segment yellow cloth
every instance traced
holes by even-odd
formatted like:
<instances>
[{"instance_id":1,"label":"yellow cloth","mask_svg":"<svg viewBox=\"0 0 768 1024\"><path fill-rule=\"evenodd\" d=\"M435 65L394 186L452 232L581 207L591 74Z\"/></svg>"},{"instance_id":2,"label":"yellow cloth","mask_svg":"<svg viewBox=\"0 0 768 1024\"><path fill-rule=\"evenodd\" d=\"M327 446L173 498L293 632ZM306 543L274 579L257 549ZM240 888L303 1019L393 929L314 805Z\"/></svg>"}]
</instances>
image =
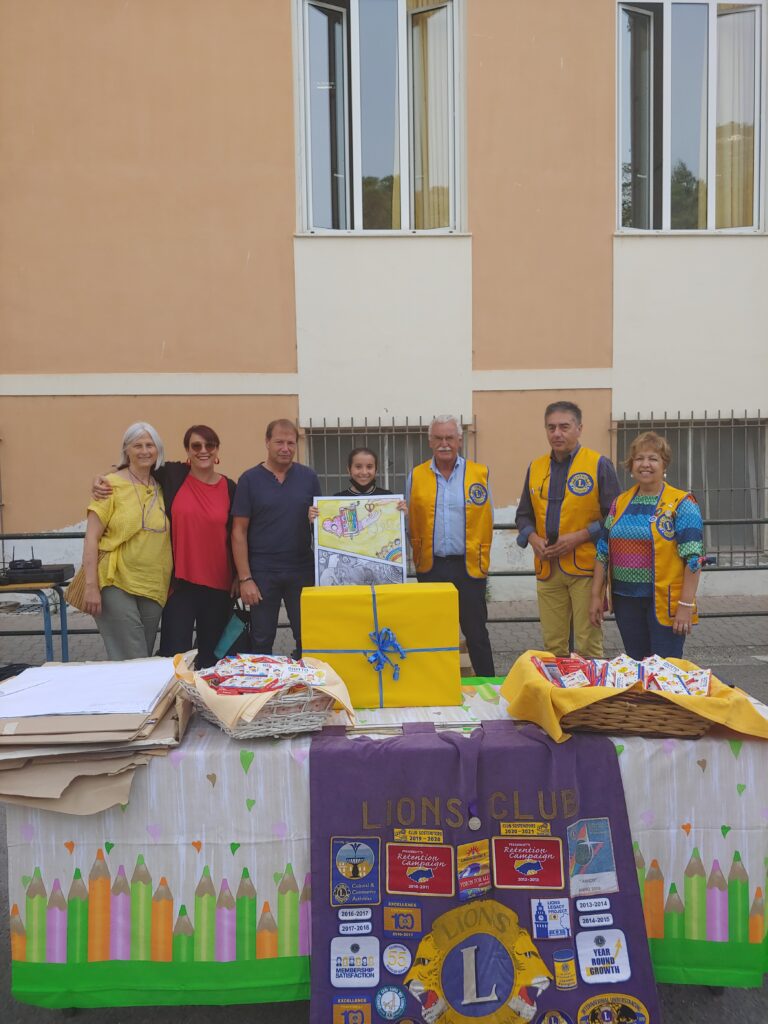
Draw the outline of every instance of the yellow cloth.
<instances>
[{"instance_id":1,"label":"yellow cloth","mask_svg":"<svg viewBox=\"0 0 768 1024\"><path fill-rule=\"evenodd\" d=\"M554 741L562 742L571 737L560 727L560 720L568 713L628 691L607 687L559 688L543 678L531 661L532 657L551 657L550 652L527 651L518 658L501 686L501 694L507 699L509 714L514 718L533 722L543 728ZM768 739L768 718L763 717L743 691L726 686L713 676L709 696L695 696L660 693L662 697L705 718L743 734ZM669 658L670 662L687 671L691 671L699 667L686 660ZM628 690L642 690L642 684L638 683Z\"/></svg>"},{"instance_id":2,"label":"yellow cloth","mask_svg":"<svg viewBox=\"0 0 768 1024\"><path fill-rule=\"evenodd\" d=\"M570 464L559 517L558 534L577 532L586 528L591 523L602 519L598 481L599 452L580 446ZM529 467L529 494L536 520L536 532L541 538L546 538L546 516L549 499L549 485L551 470L551 455L547 454L534 460ZM591 539L579 545L571 552L557 559L562 571L571 575L592 577L596 555L596 545ZM534 555L534 563L537 579L544 580L549 577L553 562L548 559L541 560Z\"/></svg>"},{"instance_id":3,"label":"yellow cloth","mask_svg":"<svg viewBox=\"0 0 768 1024\"><path fill-rule=\"evenodd\" d=\"M393 664L399 667L399 677L395 681L393 666L384 663L381 672L382 693L379 689L379 674L365 657L377 648L369 634L375 630L371 586L336 586L303 588L301 599L302 647L304 654L320 658L332 666L346 684L355 708L460 705L462 701L459 652L458 592L452 584L420 583L375 586L378 630L391 629L407 655L403 659L394 651L388 655ZM453 648L449 650L424 650L428 648Z\"/></svg>"},{"instance_id":4,"label":"yellow cloth","mask_svg":"<svg viewBox=\"0 0 768 1024\"><path fill-rule=\"evenodd\" d=\"M463 484L465 512L465 564L468 575L478 579L487 578L490 562L490 553L493 534L493 509L488 485L489 471L485 465L465 460ZM435 563L433 546L438 488L437 476L432 467L432 459L414 467L412 472L408 523L414 563L417 573L428 573Z\"/></svg>"},{"instance_id":5,"label":"yellow cloth","mask_svg":"<svg viewBox=\"0 0 768 1024\"><path fill-rule=\"evenodd\" d=\"M131 482L116 474L110 474L107 478L113 489L109 498L92 500L87 509L96 513L105 528L99 543L99 550L109 552L109 557L100 560L98 569L99 587L115 586L133 595L149 598L164 606L167 599L172 567L170 531L161 489L148 488Z\"/></svg>"},{"instance_id":6,"label":"yellow cloth","mask_svg":"<svg viewBox=\"0 0 768 1024\"><path fill-rule=\"evenodd\" d=\"M675 514L678 506L683 499L689 497L696 501L690 493L673 487L665 482L653 516L650 521L652 526L653 559L654 608L657 621L663 626L672 627L681 595L686 562L679 556L675 528ZM638 487L634 486L618 496L612 529L623 514L638 491ZM699 620L697 610L694 606L691 621L696 624Z\"/></svg>"}]
</instances>

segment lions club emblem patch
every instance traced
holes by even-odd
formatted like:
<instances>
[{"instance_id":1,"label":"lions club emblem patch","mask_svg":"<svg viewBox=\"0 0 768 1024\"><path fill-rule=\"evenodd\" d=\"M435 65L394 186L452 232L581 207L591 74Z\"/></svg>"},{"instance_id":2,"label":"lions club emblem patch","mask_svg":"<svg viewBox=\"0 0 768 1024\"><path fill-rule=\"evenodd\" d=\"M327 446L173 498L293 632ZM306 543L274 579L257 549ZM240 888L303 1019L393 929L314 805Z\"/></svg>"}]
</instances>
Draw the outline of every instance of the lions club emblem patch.
<instances>
[{"instance_id":1,"label":"lions club emblem patch","mask_svg":"<svg viewBox=\"0 0 768 1024\"><path fill-rule=\"evenodd\" d=\"M675 527L673 517L666 513L661 513L656 520L656 528L659 534L665 539L670 540L674 538L675 534Z\"/></svg>"},{"instance_id":2,"label":"lions club emblem patch","mask_svg":"<svg viewBox=\"0 0 768 1024\"><path fill-rule=\"evenodd\" d=\"M552 976L527 931L520 926L515 912L497 901L488 899L457 907L436 918L431 931L423 937L415 953L412 966L403 982L409 993L420 1005L423 1019L440 1019L441 1024L464 1024L468 1017L482 1016L483 1024L523 1024L535 1016L537 996L549 986Z\"/></svg>"},{"instance_id":3,"label":"lions club emblem patch","mask_svg":"<svg viewBox=\"0 0 768 1024\"><path fill-rule=\"evenodd\" d=\"M486 487L479 483L473 483L469 488L469 498L472 503L479 506L485 504L488 498L488 492Z\"/></svg>"},{"instance_id":4,"label":"lions club emblem patch","mask_svg":"<svg viewBox=\"0 0 768 1024\"><path fill-rule=\"evenodd\" d=\"M568 479L567 485L569 490L576 496L582 496L591 492L594 486L594 480L587 472L577 472Z\"/></svg>"}]
</instances>

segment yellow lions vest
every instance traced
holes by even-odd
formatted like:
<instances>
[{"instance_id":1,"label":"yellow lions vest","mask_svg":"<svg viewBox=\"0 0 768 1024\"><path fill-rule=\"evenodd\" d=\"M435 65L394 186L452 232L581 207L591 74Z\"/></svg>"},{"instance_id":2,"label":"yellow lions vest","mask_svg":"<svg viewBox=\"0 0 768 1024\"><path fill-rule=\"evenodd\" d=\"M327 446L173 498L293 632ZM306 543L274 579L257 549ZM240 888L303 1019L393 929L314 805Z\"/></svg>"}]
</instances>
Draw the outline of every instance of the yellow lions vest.
<instances>
[{"instance_id":1,"label":"yellow lions vest","mask_svg":"<svg viewBox=\"0 0 768 1024\"><path fill-rule=\"evenodd\" d=\"M672 626L681 592L685 563L678 553L676 541L675 514L677 507L684 498L690 496L689 492L665 484L650 522L653 545L654 610L659 625ZM617 497L614 523L620 518L638 491L634 486ZM698 614L693 608L692 622L698 622Z\"/></svg>"},{"instance_id":2,"label":"yellow lions vest","mask_svg":"<svg viewBox=\"0 0 768 1024\"><path fill-rule=\"evenodd\" d=\"M488 490L488 467L466 460L464 466L465 524L465 560L468 574L475 578L484 578L488 575L493 527L493 513ZM415 567L418 573L428 572L434 564L434 543L435 511L438 483L430 460L415 467L412 471L409 514L409 529Z\"/></svg>"},{"instance_id":3,"label":"yellow lions vest","mask_svg":"<svg viewBox=\"0 0 768 1024\"><path fill-rule=\"evenodd\" d=\"M597 473L600 453L580 446L570 465L561 509L558 533L570 533L585 529L590 523L602 518L599 496ZM549 492L551 457L547 454L533 461L529 470L529 490L536 523L536 534L546 538L546 515ZM572 576L592 576L596 555L596 545L590 540L579 545L573 551L557 560L562 571ZM551 573L551 563L549 559L541 560L534 556L534 562L537 580L547 580Z\"/></svg>"}]
</instances>

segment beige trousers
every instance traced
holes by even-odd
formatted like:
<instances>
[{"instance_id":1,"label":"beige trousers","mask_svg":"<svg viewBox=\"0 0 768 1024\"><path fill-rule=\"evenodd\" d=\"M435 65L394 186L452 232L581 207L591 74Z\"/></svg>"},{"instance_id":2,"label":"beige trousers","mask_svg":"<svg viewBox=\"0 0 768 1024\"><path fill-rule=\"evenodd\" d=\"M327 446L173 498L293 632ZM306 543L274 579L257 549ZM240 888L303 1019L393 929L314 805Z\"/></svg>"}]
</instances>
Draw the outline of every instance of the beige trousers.
<instances>
[{"instance_id":1,"label":"beige trousers","mask_svg":"<svg viewBox=\"0 0 768 1024\"><path fill-rule=\"evenodd\" d=\"M561 570L557 562L553 562L549 580L537 581L537 594L544 649L558 656L566 656L569 652L570 628L573 623L575 652L586 658L602 658L604 653L602 629L591 626L589 617L592 583L592 577L581 577L568 575Z\"/></svg>"}]
</instances>

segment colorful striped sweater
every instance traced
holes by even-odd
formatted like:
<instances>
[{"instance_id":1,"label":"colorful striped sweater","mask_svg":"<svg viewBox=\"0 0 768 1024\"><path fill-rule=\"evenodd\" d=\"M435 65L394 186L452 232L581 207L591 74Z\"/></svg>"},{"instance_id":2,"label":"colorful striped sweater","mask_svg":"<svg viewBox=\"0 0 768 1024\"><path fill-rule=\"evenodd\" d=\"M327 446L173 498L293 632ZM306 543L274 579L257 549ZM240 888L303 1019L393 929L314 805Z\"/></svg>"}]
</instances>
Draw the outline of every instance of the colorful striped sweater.
<instances>
[{"instance_id":1,"label":"colorful striped sweater","mask_svg":"<svg viewBox=\"0 0 768 1024\"><path fill-rule=\"evenodd\" d=\"M653 595L653 545L650 520L656 509L658 496L638 494L630 502L622 516L615 522L616 502L614 502L604 523L597 545L597 559L607 566L610 553L612 592L629 597L647 597ZM680 502L675 513L675 529L678 554L694 573L700 569L699 557L703 555L703 523L699 506L693 498L687 497Z\"/></svg>"}]
</instances>

